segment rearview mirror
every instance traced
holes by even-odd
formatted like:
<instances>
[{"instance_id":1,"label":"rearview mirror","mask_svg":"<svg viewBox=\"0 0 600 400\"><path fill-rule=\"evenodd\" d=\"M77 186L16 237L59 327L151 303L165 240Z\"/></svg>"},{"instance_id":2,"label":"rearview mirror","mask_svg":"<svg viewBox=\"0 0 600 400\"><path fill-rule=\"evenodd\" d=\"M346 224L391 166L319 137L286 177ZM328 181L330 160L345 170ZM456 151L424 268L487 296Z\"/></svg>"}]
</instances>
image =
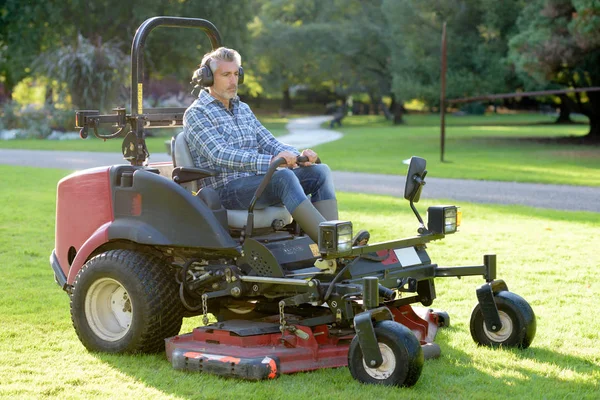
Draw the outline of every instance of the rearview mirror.
<instances>
[{"instance_id":1,"label":"rearview mirror","mask_svg":"<svg viewBox=\"0 0 600 400\"><path fill-rule=\"evenodd\" d=\"M411 200L415 203L419 201L422 188L424 184L424 179L427 172L426 169L426 160L420 157L412 156L410 161L407 174L404 195L404 199Z\"/></svg>"}]
</instances>

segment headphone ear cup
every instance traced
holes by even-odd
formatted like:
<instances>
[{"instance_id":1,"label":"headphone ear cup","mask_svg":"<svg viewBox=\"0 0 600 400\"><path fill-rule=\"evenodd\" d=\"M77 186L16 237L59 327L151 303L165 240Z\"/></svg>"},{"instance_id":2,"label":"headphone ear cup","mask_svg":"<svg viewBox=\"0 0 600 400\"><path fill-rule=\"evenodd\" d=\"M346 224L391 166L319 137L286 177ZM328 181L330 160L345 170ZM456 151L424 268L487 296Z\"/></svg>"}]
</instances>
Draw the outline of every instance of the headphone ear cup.
<instances>
[{"instance_id":1,"label":"headphone ear cup","mask_svg":"<svg viewBox=\"0 0 600 400\"><path fill-rule=\"evenodd\" d=\"M242 67L239 67L238 80L238 84L243 84L244 80L244 72Z\"/></svg>"},{"instance_id":2,"label":"headphone ear cup","mask_svg":"<svg viewBox=\"0 0 600 400\"><path fill-rule=\"evenodd\" d=\"M209 66L205 65L204 65L200 67L200 85L204 87L208 87L213 85L214 81L214 77L212 72Z\"/></svg>"}]
</instances>

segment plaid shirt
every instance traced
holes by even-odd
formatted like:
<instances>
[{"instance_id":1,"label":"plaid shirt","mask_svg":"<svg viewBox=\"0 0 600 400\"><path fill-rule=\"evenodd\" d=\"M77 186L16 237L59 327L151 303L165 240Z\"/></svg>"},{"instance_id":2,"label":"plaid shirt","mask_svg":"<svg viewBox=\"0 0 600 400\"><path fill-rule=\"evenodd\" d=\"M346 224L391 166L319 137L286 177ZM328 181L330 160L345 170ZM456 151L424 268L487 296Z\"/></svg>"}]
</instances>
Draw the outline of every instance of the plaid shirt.
<instances>
[{"instance_id":1,"label":"plaid shirt","mask_svg":"<svg viewBox=\"0 0 600 400\"><path fill-rule=\"evenodd\" d=\"M230 101L230 109L226 109L224 105L205 90L201 90L199 96L186 111L183 118L184 134L196 167L212 169L218 172L216 176L204 178L199 181L201 187L222 188L230 181L238 178L261 174L265 174L273 156L283 151L289 151L295 154L300 154L297 150L276 140L273 136L257 119L247 104L241 102L237 96Z\"/></svg>"}]
</instances>

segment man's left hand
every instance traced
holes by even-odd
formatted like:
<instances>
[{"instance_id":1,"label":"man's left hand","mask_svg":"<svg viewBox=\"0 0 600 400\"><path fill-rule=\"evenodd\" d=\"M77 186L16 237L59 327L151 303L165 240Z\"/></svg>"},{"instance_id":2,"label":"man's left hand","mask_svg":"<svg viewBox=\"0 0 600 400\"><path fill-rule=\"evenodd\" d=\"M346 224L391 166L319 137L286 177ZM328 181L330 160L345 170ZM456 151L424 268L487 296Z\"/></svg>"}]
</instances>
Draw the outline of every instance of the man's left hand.
<instances>
[{"instance_id":1,"label":"man's left hand","mask_svg":"<svg viewBox=\"0 0 600 400\"><path fill-rule=\"evenodd\" d=\"M317 161L318 157L317 153L315 152L311 149L306 149L302 151L301 155L306 157L308 158L308 162L303 163L303 166L309 166L313 164Z\"/></svg>"}]
</instances>

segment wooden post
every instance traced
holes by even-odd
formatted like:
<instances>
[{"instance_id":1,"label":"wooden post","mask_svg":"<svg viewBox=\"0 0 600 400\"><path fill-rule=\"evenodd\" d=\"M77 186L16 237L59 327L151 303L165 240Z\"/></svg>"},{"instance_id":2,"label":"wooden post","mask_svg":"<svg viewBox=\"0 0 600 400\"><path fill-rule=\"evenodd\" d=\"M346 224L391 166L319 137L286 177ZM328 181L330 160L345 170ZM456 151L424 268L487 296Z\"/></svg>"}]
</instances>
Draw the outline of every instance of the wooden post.
<instances>
[{"instance_id":1,"label":"wooden post","mask_svg":"<svg viewBox=\"0 0 600 400\"><path fill-rule=\"evenodd\" d=\"M444 163L445 141L445 111L446 103L445 105L446 89L446 66L447 68L446 59L446 22L444 22L443 25L441 45L441 80L440 103L440 115L441 131L440 146L441 148L440 161Z\"/></svg>"}]
</instances>

